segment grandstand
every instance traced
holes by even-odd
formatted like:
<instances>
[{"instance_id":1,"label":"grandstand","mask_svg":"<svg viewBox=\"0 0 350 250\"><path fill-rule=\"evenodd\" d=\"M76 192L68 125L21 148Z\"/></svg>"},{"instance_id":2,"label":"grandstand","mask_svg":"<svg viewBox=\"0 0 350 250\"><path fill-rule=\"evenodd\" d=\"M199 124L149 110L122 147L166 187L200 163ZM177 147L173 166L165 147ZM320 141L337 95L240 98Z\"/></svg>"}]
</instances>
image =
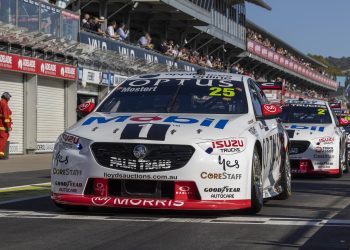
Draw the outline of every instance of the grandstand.
<instances>
[{"instance_id":1,"label":"grandstand","mask_svg":"<svg viewBox=\"0 0 350 250\"><path fill-rule=\"evenodd\" d=\"M194 71L200 68L217 71L224 71L249 75L260 81L276 80L285 82L286 96L325 98L329 91L337 90L337 83L325 71L325 66L307 56L259 26L246 19L245 3L249 2L270 10L272 9L262 0L118 0L45 0L0 0L0 55L11 63L0 62L0 91L10 91L16 100L13 104L15 128L12 135L11 153L44 152L50 151L57 136L63 129L76 121L76 105L89 99L93 99L97 102L115 85L127 77L136 74L158 71L172 71L177 70ZM45 119L49 114L56 114L57 118Z\"/></svg>"}]
</instances>

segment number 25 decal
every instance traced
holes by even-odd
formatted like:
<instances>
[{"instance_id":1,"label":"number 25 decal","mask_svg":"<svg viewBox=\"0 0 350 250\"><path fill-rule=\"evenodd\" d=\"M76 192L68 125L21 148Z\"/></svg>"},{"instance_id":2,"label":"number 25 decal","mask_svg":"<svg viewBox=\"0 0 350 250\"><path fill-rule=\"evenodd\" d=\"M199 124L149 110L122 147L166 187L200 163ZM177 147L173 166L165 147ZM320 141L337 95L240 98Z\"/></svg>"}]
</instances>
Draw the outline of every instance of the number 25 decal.
<instances>
[{"instance_id":1,"label":"number 25 decal","mask_svg":"<svg viewBox=\"0 0 350 250\"><path fill-rule=\"evenodd\" d=\"M318 109L317 112L318 115L325 115L326 113L325 114L326 110L327 109Z\"/></svg>"},{"instance_id":2,"label":"number 25 decal","mask_svg":"<svg viewBox=\"0 0 350 250\"><path fill-rule=\"evenodd\" d=\"M234 88L229 88L215 87L211 87L210 90L209 96L218 96L231 97L235 96Z\"/></svg>"}]
</instances>

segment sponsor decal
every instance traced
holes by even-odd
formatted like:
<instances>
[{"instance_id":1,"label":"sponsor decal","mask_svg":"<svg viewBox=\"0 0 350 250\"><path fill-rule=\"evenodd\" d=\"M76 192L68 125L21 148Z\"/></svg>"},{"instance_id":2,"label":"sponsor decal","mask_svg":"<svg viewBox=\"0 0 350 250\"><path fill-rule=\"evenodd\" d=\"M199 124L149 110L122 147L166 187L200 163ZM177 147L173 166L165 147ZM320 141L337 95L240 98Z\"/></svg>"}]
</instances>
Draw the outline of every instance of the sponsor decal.
<instances>
[{"instance_id":1,"label":"sponsor decal","mask_svg":"<svg viewBox=\"0 0 350 250\"><path fill-rule=\"evenodd\" d=\"M99 206L103 206L107 204L112 198L110 197L93 197L92 200L91 200L94 205Z\"/></svg>"},{"instance_id":2,"label":"sponsor decal","mask_svg":"<svg viewBox=\"0 0 350 250\"><path fill-rule=\"evenodd\" d=\"M71 169L69 168L65 169L53 168L52 170L52 174L54 175L71 176L81 176L82 174L82 170L76 169Z\"/></svg>"},{"instance_id":3,"label":"sponsor decal","mask_svg":"<svg viewBox=\"0 0 350 250\"><path fill-rule=\"evenodd\" d=\"M63 142L65 143L72 144L78 144L79 140L79 137L77 136L72 135L65 133L63 133L61 137Z\"/></svg>"},{"instance_id":4,"label":"sponsor decal","mask_svg":"<svg viewBox=\"0 0 350 250\"><path fill-rule=\"evenodd\" d=\"M270 176L272 176L272 171L276 168L273 168L281 165L281 160L282 160L281 156L283 142L282 144L281 139L283 139L283 137L280 138L278 134L276 134L263 139L263 151L262 164L264 169L270 169Z\"/></svg>"},{"instance_id":5,"label":"sponsor decal","mask_svg":"<svg viewBox=\"0 0 350 250\"><path fill-rule=\"evenodd\" d=\"M155 175L145 174L147 175L141 174L128 174L112 173L108 173L106 172L103 174L104 178L113 179L131 179L150 180L177 180L178 177L177 176L169 175Z\"/></svg>"},{"instance_id":6,"label":"sponsor decal","mask_svg":"<svg viewBox=\"0 0 350 250\"><path fill-rule=\"evenodd\" d=\"M171 169L172 165L172 161L170 160L144 160L140 159L138 160L121 158L117 157L110 157L110 167L116 169L134 171L141 171L139 172L148 171L156 171L167 170Z\"/></svg>"},{"instance_id":7,"label":"sponsor decal","mask_svg":"<svg viewBox=\"0 0 350 250\"><path fill-rule=\"evenodd\" d=\"M327 144L333 144L335 142L335 138L333 137L328 136L328 137L319 138L318 141L318 143L322 144L321 143L326 145Z\"/></svg>"},{"instance_id":8,"label":"sponsor decal","mask_svg":"<svg viewBox=\"0 0 350 250\"><path fill-rule=\"evenodd\" d=\"M222 155L239 153L244 151L246 147L246 139L244 138L229 138L231 139L227 139L212 141L197 144L206 152L206 153L215 155L222 154Z\"/></svg>"},{"instance_id":9,"label":"sponsor decal","mask_svg":"<svg viewBox=\"0 0 350 250\"><path fill-rule=\"evenodd\" d=\"M69 162L69 156L66 155L66 156L61 155L61 151L58 151L54 158L55 166L58 166L59 164L63 164L67 165Z\"/></svg>"},{"instance_id":10,"label":"sponsor decal","mask_svg":"<svg viewBox=\"0 0 350 250\"><path fill-rule=\"evenodd\" d=\"M214 173L208 172L202 172L200 175L200 176L202 179L219 180L240 180L242 178L242 174L232 174L224 172L222 173L218 172Z\"/></svg>"},{"instance_id":11,"label":"sponsor decal","mask_svg":"<svg viewBox=\"0 0 350 250\"><path fill-rule=\"evenodd\" d=\"M211 196L212 199L233 199L234 197L234 193L240 192L240 188L235 188L227 186L223 186L225 187L217 188L204 188L204 192L208 193L212 193Z\"/></svg>"},{"instance_id":12,"label":"sponsor decal","mask_svg":"<svg viewBox=\"0 0 350 250\"><path fill-rule=\"evenodd\" d=\"M194 124L199 123L199 126L208 127L213 126L217 129L224 129L227 124L229 120L220 119L220 120L215 119L211 118L206 118L201 121L197 119L189 117L171 116L162 117L160 116L135 117L131 116L118 116L110 118L102 117L96 117L92 116L85 120L82 124L82 126L86 126L90 125L94 123L100 124L113 123L119 123L128 121L143 122L148 123L154 121L160 121L165 123L176 124Z\"/></svg>"},{"instance_id":13,"label":"sponsor decal","mask_svg":"<svg viewBox=\"0 0 350 250\"><path fill-rule=\"evenodd\" d=\"M308 130L315 131L324 132L325 127L323 126L307 126L294 124L292 125L287 125L283 126L287 129L294 130Z\"/></svg>"},{"instance_id":14,"label":"sponsor decal","mask_svg":"<svg viewBox=\"0 0 350 250\"><path fill-rule=\"evenodd\" d=\"M36 70L36 64L37 60L34 59L24 58L23 59L19 59L18 62L18 67L21 71L22 70L29 72L35 72Z\"/></svg>"},{"instance_id":15,"label":"sponsor decal","mask_svg":"<svg viewBox=\"0 0 350 250\"><path fill-rule=\"evenodd\" d=\"M282 112L282 110L279 106L272 104L265 104L263 105L262 106L262 112L264 116L276 115Z\"/></svg>"},{"instance_id":16,"label":"sponsor decal","mask_svg":"<svg viewBox=\"0 0 350 250\"><path fill-rule=\"evenodd\" d=\"M141 88L133 87L120 87L122 88L121 92L155 92L157 89L157 87L139 87Z\"/></svg>"},{"instance_id":17,"label":"sponsor decal","mask_svg":"<svg viewBox=\"0 0 350 250\"><path fill-rule=\"evenodd\" d=\"M76 182L70 181L55 181L55 186L68 187L80 188L83 187L83 183Z\"/></svg>"},{"instance_id":18,"label":"sponsor decal","mask_svg":"<svg viewBox=\"0 0 350 250\"><path fill-rule=\"evenodd\" d=\"M255 127L251 127L248 131L253 135L257 135L257 131L256 131Z\"/></svg>"},{"instance_id":19,"label":"sponsor decal","mask_svg":"<svg viewBox=\"0 0 350 250\"><path fill-rule=\"evenodd\" d=\"M53 63L43 62L41 62L40 69L41 73L43 74L52 76L56 76L57 72L57 65Z\"/></svg>"},{"instance_id":20,"label":"sponsor decal","mask_svg":"<svg viewBox=\"0 0 350 250\"><path fill-rule=\"evenodd\" d=\"M234 162L230 162L232 161L226 159L221 156L218 156L218 163L222 166L224 171L226 171L226 168L234 168L238 169L240 166L238 160L234 160Z\"/></svg>"},{"instance_id":21,"label":"sponsor decal","mask_svg":"<svg viewBox=\"0 0 350 250\"><path fill-rule=\"evenodd\" d=\"M70 80L75 80L77 75L76 71L76 67L58 63L45 61L35 58L26 57L17 55L0 52L0 68L22 72L27 73L32 73L47 76L67 79Z\"/></svg>"},{"instance_id":22,"label":"sponsor decal","mask_svg":"<svg viewBox=\"0 0 350 250\"><path fill-rule=\"evenodd\" d=\"M71 193L75 193L79 191L77 190L79 189L73 188L60 187L59 190L59 192Z\"/></svg>"},{"instance_id":23,"label":"sponsor decal","mask_svg":"<svg viewBox=\"0 0 350 250\"><path fill-rule=\"evenodd\" d=\"M334 155L324 154L322 155L316 154L312 157L320 159L321 158L334 158Z\"/></svg>"},{"instance_id":24,"label":"sponsor decal","mask_svg":"<svg viewBox=\"0 0 350 250\"><path fill-rule=\"evenodd\" d=\"M0 67L5 68L10 68L10 70L13 66L13 57L11 55L1 54L0 55Z\"/></svg>"},{"instance_id":25,"label":"sponsor decal","mask_svg":"<svg viewBox=\"0 0 350 250\"><path fill-rule=\"evenodd\" d=\"M114 206L145 207L149 207L174 208L181 207L185 204L184 203L183 201L172 200L158 199L151 199L129 198L123 198L119 197L115 198L107 197L92 197L91 200L92 203L97 206L104 206L109 205Z\"/></svg>"},{"instance_id":26,"label":"sponsor decal","mask_svg":"<svg viewBox=\"0 0 350 250\"><path fill-rule=\"evenodd\" d=\"M319 147L319 146L315 148L315 151L318 152L332 153L334 152L334 148L332 147Z\"/></svg>"}]
</instances>

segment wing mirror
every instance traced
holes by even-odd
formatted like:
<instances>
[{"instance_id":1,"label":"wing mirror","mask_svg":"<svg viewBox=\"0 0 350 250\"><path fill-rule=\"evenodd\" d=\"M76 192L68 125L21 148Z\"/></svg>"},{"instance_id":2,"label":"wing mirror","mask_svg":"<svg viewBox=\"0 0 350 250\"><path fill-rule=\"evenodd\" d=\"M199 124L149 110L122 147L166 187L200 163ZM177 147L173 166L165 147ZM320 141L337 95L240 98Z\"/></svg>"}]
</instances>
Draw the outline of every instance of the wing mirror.
<instances>
[{"instance_id":1,"label":"wing mirror","mask_svg":"<svg viewBox=\"0 0 350 250\"><path fill-rule=\"evenodd\" d=\"M275 118L279 116L282 112L282 108L278 105L272 104L264 104L261 106L262 110L263 118Z\"/></svg>"},{"instance_id":2,"label":"wing mirror","mask_svg":"<svg viewBox=\"0 0 350 250\"><path fill-rule=\"evenodd\" d=\"M91 100L90 100L84 103L80 104L77 108L77 110L78 116L82 118L83 117L87 115L93 111L95 107L95 103L93 99Z\"/></svg>"},{"instance_id":3,"label":"wing mirror","mask_svg":"<svg viewBox=\"0 0 350 250\"><path fill-rule=\"evenodd\" d=\"M342 127L350 125L350 121L344 118L340 117L339 120L339 126Z\"/></svg>"}]
</instances>

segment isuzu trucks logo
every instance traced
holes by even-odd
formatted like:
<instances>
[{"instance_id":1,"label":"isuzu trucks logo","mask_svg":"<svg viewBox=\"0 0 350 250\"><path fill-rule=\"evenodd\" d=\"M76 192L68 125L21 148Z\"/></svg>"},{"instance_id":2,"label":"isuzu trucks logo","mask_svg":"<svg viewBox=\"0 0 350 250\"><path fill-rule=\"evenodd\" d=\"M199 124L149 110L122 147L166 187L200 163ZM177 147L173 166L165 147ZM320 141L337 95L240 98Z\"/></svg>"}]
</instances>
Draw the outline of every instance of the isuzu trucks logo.
<instances>
[{"instance_id":1,"label":"isuzu trucks logo","mask_svg":"<svg viewBox=\"0 0 350 250\"><path fill-rule=\"evenodd\" d=\"M146 157L148 152L147 153L147 149L146 146L142 145L137 145L133 150L133 152L134 156L138 159L142 159Z\"/></svg>"}]
</instances>

